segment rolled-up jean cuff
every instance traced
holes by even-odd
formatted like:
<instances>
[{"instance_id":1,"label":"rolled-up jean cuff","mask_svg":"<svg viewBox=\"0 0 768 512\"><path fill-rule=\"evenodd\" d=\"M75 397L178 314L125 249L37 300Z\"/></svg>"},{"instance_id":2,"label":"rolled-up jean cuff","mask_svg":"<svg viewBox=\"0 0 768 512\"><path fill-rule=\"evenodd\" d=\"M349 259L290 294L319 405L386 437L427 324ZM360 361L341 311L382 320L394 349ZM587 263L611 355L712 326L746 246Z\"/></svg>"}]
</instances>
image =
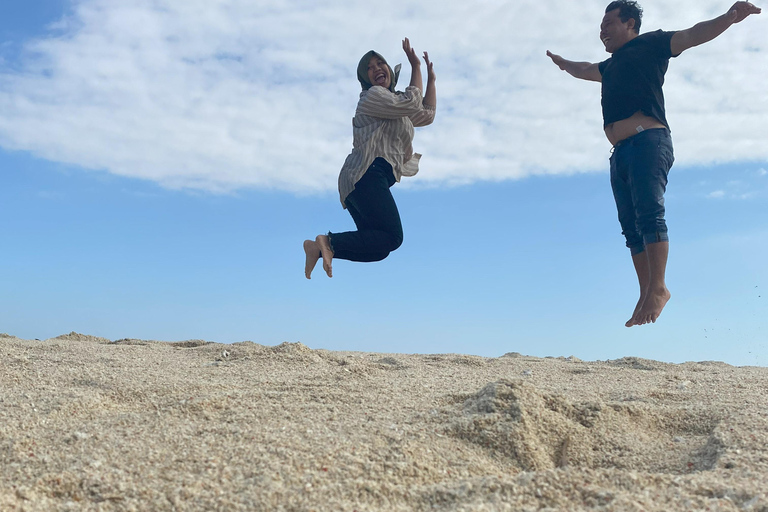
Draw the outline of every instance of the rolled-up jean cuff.
<instances>
[{"instance_id":1,"label":"rolled-up jean cuff","mask_svg":"<svg viewBox=\"0 0 768 512\"><path fill-rule=\"evenodd\" d=\"M631 255L634 256L641 253L645 251L645 246L641 244L640 245L636 245L632 246L629 247Z\"/></svg>"},{"instance_id":2,"label":"rolled-up jean cuff","mask_svg":"<svg viewBox=\"0 0 768 512\"><path fill-rule=\"evenodd\" d=\"M332 236L333 236L331 232L329 231L327 234L328 240L329 242L329 246L331 250L332 254L335 253L333 246Z\"/></svg>"},{"instance_id":3,"label":"rolled-up jean cuff","mask_svg":"<svg viewBox=\"0 0 768 512\"><path fill-rule=\"evenodd\" d=\"M667 231L657 231L653 233L643 234L643 241L645 246L654 243L664 242L668 242L669 240Z\"/></svg>"},{"instance_id":4,"label":"rolled-up jean cuff","mask_svg":"<svg viewBox=\"0 0 768 512\"><path fill-rule=\"evenodd\" d=\"M632 257L645 251L646 246L650 244L664 242L669 242L668 234L665 230L664 232L658 231L658 232L646 234L643 235L643 242L644 243L630 246L629 247Z\"/></svg>"}]
</instances>

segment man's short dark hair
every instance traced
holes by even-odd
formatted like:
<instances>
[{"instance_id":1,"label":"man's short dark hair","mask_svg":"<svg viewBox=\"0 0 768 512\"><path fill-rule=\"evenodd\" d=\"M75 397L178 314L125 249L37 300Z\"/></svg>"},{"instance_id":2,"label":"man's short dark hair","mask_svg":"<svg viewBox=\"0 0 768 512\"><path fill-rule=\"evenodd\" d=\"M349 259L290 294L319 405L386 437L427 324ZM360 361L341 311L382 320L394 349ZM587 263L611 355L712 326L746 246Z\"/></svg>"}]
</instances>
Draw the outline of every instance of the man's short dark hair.
<instances>
[{"instance_id":1,"label":"man's short dark hair","mask_svg":"<svg viewBox=\"0 0 768 512\"><path fill-rule=\"evenodd\" d=\"M641 25L642 9L635 0L614 0L606 8L605 13L618 9L620 10L619 15L621 22L626 23L630 18L635 20L634 28L635 32L639 34L639 30Z\"/></svg>"}]
</instances>

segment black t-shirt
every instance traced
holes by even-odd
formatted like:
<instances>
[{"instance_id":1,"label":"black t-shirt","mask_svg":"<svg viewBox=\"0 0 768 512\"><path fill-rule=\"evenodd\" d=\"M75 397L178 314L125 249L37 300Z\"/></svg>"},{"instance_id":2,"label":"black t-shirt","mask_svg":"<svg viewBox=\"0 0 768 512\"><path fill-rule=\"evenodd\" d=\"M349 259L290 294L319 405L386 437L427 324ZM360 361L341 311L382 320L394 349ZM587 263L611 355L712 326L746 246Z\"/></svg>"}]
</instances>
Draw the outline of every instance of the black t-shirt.
<instances>
[{"instance_id":1,"label":"black t-shirt","mask_svg":"<svg viewBox=\"0 0 768 512\"><path fill-rule=\"evenodd\" d=\"M666 118L662 87L670 58L675 56L671 55L671 38L676 33L658 30L637 36L613 53L611 57L598 65L602 78L602 105L604 126L623 119L630 117L638 111L659 121L668 127Z\"/></svg>"}]
</instances>

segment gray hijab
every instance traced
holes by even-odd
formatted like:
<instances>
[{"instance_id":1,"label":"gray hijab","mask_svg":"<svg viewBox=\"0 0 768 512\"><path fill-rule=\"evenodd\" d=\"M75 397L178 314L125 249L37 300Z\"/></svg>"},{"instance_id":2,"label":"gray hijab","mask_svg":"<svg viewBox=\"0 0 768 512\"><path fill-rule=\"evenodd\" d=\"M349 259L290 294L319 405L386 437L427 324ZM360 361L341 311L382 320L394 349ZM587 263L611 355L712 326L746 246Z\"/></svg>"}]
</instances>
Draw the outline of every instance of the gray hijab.
<instances>
[{"instance_id":1,"label":"gray hijab","mask_svg":"<svg viewBox=\"0 0 768 512\"><path fill-rule=\"evenodd\" d=\"M392 69L383 57L378 53L372 50L364 55L359 62L357 69L357 77L361 84L363 90L367 90L374 85L369 82L367 70L370 59L375 56L382 60L387 65L391 78L391 83L389 89L391 92L395 92L395 87L398 80L401 67L401 64L396 65L394 72Z\"/></svg>"}]
</instances>

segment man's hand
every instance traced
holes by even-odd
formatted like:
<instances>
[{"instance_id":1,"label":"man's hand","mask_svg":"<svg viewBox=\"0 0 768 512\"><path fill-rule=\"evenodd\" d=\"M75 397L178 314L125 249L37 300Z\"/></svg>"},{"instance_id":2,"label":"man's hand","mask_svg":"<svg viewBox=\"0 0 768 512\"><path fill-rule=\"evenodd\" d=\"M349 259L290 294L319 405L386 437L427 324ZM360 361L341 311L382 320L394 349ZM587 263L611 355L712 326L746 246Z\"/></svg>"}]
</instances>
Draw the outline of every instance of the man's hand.
<instances>
[{"instance_id":1,"label":"man's hand","mask_svg":"<svg viewBox=\"0 0 768 512\"><path fill-rule=\"evenodd\" d=\"M560 56L556 54L551 53L548 49L546 53L551 59L561 70L566 71L565 64L566 60Z\"/></svg>"},{"instance_id":2,"label":"man's hand","mask_svg":"<svg viewBox=\"0 0 768 512\"><path fill-rule=\"evenodd\" d=\"M688 49L710 41L717 37L730 27L732 24L739 23L752 14L759 14L761 9L746 1L738 1L731 7L727 13L708 21L701 22L688 29L679 31L674 34L670 43L670 49L673 56L676 56Z\"/></svg>"},{"instance_id":3,"label":"man's hand","mask_svg":"<svg viewBox=\"0 0 768 512\"><path fill-rule=\"evenodd\" d=\"M732 23L738 23L742 21L750 15L755 14L761 14L761 9L750 3L745 1L738 1L730 8L728 14Z\"/></svg>"},{"instance_id":4,"label":"man's hand","mask_svg":"<svg viewBox=\"0 0 768 512\"><path fill-rule=\"evenodd\" d=\"M549 51L545 53L561 70L565 71L575 78L591 81L602 82L602 76L599 70L598 64L587 62L575 62L565 59L560 56Z\"/></svg>"}]
</instances>

